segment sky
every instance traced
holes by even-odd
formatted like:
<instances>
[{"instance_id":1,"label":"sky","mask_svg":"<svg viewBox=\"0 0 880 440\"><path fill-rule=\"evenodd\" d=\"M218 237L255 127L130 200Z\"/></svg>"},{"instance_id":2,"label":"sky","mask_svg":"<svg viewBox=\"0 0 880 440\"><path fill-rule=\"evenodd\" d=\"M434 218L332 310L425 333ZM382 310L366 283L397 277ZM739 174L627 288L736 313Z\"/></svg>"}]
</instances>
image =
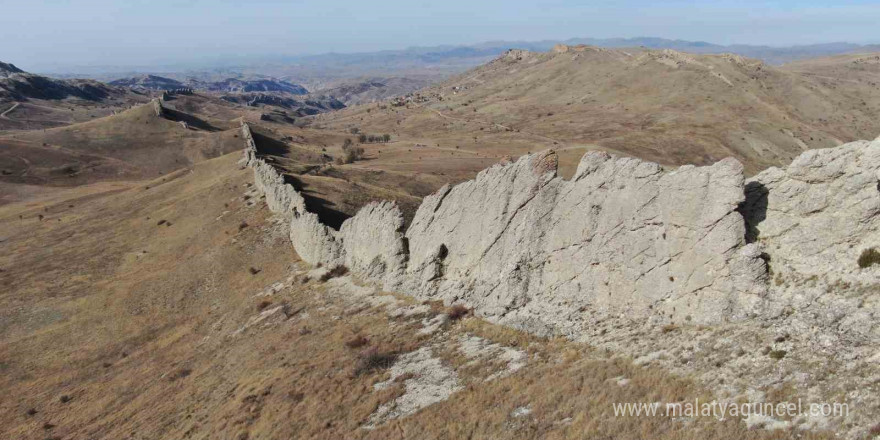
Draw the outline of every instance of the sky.
<instances>
[{"instance_id":1,"label":"sky","mask_svg":"<svg viewBox=\"0 0 880 440\"><path fill-rule=\"evenodd\" d=\"M361 52L421 46L468 44L501 40L537 41L576 38L623 38L644 36L712 42L718 44L752 44L780 46L833 42L880 43L880 0L837 0L721 1L641 0L595 1L448 0L442 1L396 0L385 1L343 0L191 0L187 1L143 0L0 0L0 61L11 62L28 71L73 71L82 66L141 66L209 63L223 59L268 56L283 56L340 52Z\"/></svg>"}]
</instances>

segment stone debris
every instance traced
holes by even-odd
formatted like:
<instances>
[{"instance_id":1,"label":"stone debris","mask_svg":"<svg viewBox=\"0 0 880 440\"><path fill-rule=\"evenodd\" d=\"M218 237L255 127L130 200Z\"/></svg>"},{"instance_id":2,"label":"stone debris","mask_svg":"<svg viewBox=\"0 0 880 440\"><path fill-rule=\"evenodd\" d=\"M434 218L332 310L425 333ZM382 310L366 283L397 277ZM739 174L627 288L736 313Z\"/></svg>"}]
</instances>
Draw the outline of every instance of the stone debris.
<instances>
[{"instance_id":1,"label":"stone debris","mask_svg":"<svg viewBox=\"0 0 880 440\"><path fill-rule=\"evenodd\" d=\"M393 419L407 416L423 408L448 399L454 393L462 389L455 371L444 365L439 358L433 357L433 353L430 347L423 347L415 351L402 355L395 361L390 370L391 377L386 381L375 384L375 389L379 390L387 388L404 375L412 376L404 380L405 393L392 401L382 405L370 416L368 427L373 427L386 421Z\"/></svg>"},{"instance_id":2,"label":"stone debris","mask_svg":"<svg viewBox=\"0 0 880 440\"><path fill-rule=\"evenodd\" d=\"M525 405L527 406L522 406L515 409L510 413L511 417L518 418L524 417L529 415L532 411L531 405Z\"/></svg>"},{"instance_id":3,"label":"stone debris","mask_svg":"<svg viewBox=\"0 0 880 440\"><path fill-rule=\"evenodd\" d=\"M527 354L521 350L490 342L482 338L472 335L467 335L459 338L458 343L459 351L467 357L472 363L482 360L489 360L506 364L503 369L494 373L485 379L489 381L504 377L517 371L526 365L528 360Z\"/></svg>"},{"instance_id":4,"label":"stone debris","mask_svg":"<svg viewBox=\"0 0 880 440\"><path fill-rule=\"evenodd\" d=\"M450 322L450 317L446 314L439 314L435 316L428 318L422 320L422 327L418 333L425 335L430 335L435 333L441 330L444 326Z\"/></svg>"},{"instance_id":5,"label":"stone debris","mask_svg":"<svg viewBox=\"0 0 880 440\"><path fill-rule=\"evenodd\" d=\"M257 315L251 318L241 327L233 332L232 332L231 336L238 336L250 328L259 324L267 324L269 325L283 321L287 319L284 313L284 307L280 305L275 307L264 310Z\"/></svg>"}]
</instances>

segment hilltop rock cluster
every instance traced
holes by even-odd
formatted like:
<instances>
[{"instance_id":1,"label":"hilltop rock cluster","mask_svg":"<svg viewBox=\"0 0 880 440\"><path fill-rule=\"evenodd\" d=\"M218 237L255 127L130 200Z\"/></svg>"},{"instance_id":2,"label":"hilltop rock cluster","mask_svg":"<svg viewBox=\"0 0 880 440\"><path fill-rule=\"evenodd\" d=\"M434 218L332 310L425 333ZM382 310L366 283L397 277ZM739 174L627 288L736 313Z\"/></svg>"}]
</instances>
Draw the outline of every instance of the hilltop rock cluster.
<instances>
[{"instance_id":1,"label":"hilltop rock cluster","mask_svg":"<svg viewBox=\"0 0 880 440\"><path fill-rule=\"evenodd\" d=\"M270 165L259 158L246 124L241 128L248 143L245 155L271 210L290 217L290 239L304 261L329 267L343 265L365 280L418 297L465 304L484 317L541 334L578 332L589 314L620 315L657 322L723 323L780 311L801 299L795 294L776 295L777 278L820 278L827 283L845 283L848 290L877 281L877 268L858 266L859 255L880 240L878 233L880 141L851 143L834 149L807 151L787 168L772 168L746 181L740 163L730 158L706 167L684 166L668 172L655 163L598 152L586 153L570 181L556 175L557 159L552 150L525 156L512 163L498 164L480 173L474 180L443 188L425 199L407 230L400 210L390 202L368 204L337 231L322 224L317 215L306 210L303 197ZM860 320L871 333L872 308L863 308Z\"/></svg>"}]
</instances>

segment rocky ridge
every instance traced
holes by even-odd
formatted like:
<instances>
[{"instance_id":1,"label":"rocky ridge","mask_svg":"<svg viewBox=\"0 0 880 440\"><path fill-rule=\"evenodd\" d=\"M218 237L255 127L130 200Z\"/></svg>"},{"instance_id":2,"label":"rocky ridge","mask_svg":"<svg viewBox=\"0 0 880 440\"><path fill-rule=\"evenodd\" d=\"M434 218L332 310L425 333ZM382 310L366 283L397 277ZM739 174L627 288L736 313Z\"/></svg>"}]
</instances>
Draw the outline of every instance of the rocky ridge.
<instances>
[{"instance_id":1,"label":"rocky ridge","mask_svg":"<svg viewBox=\"0 0 880 440\"><path fill-rule=\"evenodd\" d=\"M390 202L368 204L337 231L321 224L315 214L307 212L304 200L272 166L258 158L246 124L241 127L248 142L247 159L271 210L291 217L291 236L298 252L311 264L342 265L388 289L408 290L419 296L469 304L484 316L541 333L558 333L578 321L578 314L587 308L660 321L711 324L748 318L767 311L770 276L821 277L832 283L868 284L878 281L874 267L860 268L855 262L871 243L878 241L876 216L880 209L877 172L880 168L880 142L860 141L833 149L807 151L787 168L771 168L746 182L738 161L729 158L707 167L684 166L668 172L654 163L597 152L587 153L570 181L556 175L557 158L552 150L524 156L515 162L495 165L468 182L445 187L425 199L407 230L399 210Z\"/></svg>"},{"instance_id":2,"label":"rocky ridge","mask_svg":"<svg viewBox=\"0 0 880 440\"><path fill-rule=\"evenodd\" d=\"M331 267L344 265L361 279L420 298L465 304L486 319L542 335L559 334L631 356L642 364L656 364L697 376L729 398L759 399L783 383L793 383L806 397L818 400L844 395L861 410L852 419L802 418L772 425L833 428L854 438L868 432L871 413L880 408L874 389L880 376L880 328L874 323L880 312L877 291L880 269L866 257L880 241L877 230L880 202L880 140L855 142L831 149L806 151L787 167L769 169L746 181L738 161L729 158L706 167L684 166L668 172L655 163L598 152L586 153L570 181L556 175L556 156L551 150L522 157L515 162L495 165L471 180L427 196L407 229L398 208L390 202L368 204L337 231L320 223L317 214L306 212L304 200L272 166L260 159L246 124L241 129L248 143L244 156L272 210L290 219L290 238L299 255L309 263ZM744 373L760 372L766 380L745 380Z\"/></svg>"}]
</instances>

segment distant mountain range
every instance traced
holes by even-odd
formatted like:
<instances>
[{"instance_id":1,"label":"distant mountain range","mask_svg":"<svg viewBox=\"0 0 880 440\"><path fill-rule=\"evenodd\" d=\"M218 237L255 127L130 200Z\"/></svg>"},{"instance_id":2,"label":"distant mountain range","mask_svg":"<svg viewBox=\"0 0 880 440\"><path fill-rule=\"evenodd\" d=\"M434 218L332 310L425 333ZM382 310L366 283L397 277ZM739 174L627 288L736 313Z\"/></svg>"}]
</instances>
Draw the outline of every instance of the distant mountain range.
<instances>
[{"instance_id":1,"label":"distant mountain range","mask_svg":"<svg viewBox=\"0 0 880 440\"><path fill-rule=\"evenodd\" d=\"M327 87L329 82L346 79L381 76L401 76L435 80L483 64L512 48L534 51L547 51L557 44L577 45L584 44L608 48L642 47L652 49L670 49L697 54L732 53L761 60L769 64L779 64L810 58L841 54L880 51L880 44L864 45L844 42L780 47L757 45L721 45L708 42L679 40L649 37L603 39L593 38L574 38L566 40L522 41L492 41L469 45L445 45L359 53L335 53L289 56L284 55L270 56L249 55L245 58L229 58L212 65L184 65L139 67L103 66L86 66L63 70L55 69L50 74L61 77L84 77L109 80L146 73L157 73L183 82L187 77L216 81L231 77L261 75L276 77L313 89Z\"/></svg>"},{"instance_id":2,"label":"distant mountain range","mask_svg":"<svg viewBox=\"0 0 880 440\"><path fill-rule=\"evenodd\" d=\"M206 81L194 78L189 78L183 81L156 75L147 74L117 79L109 82L110 85L139 89L162 90L168 90L186 88L219 92L236 93L265 92L283 92L295 95L304 95L310 92L300 85L272 78L255 78L251 79L229 78L217 81Z\"/></svg>"}]
</instances>

